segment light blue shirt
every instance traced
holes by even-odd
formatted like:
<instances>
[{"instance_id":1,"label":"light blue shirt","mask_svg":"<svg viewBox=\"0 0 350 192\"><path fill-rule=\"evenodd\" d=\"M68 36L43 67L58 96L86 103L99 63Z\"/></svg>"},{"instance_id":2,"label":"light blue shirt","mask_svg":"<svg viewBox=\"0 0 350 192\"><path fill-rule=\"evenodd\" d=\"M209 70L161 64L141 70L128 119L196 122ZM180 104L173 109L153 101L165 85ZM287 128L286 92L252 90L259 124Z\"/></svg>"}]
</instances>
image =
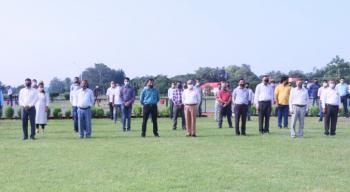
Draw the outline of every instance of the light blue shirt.
<instances>
[{"instance_id":1,"label":"light blue shirt","mask_svg":"<svg viewBox=\"0 0 350 192\"><path fill-rule=\"evenodd\" d=\"M4 99L3 94L1 89L0 92L0 106L3 106L4 102Z\"/></svg>"},{"instance_id":2,"label":"light blue shirt","mask_svg":"<svg viewBox=\"0 0 350 192\"><path fill-rule=\"evenodd\" d=\"M348 93L348 85L345 83L342 84L340 83L336 85L336 89L340 95L341 96L346 96Z\"/></svg>"},{"instance_id":3,"label":"light blue shirt","mask_svg":"<svg viewBox=\"0 0 350 192\"><path fill-rule=\"evenodd\" d=\"M235 88L232 94L233 103L236 104L248 104L249 102L249 96L250 94L248 89L244 88L236 87L238 88Z\"/></svg>"},{"instance_id":4,"label":"light blue shirt","mask_svg":"<svg viewBox=\"0 0 350 192\"><path fill-rule=\"evenodd\" d=\"M155 88L151 88L153 89L146 87L148 88L146 88L142 91L140 101L142 105L149 104L156 104L158 103L160 99L159 97L159 93L157 89Z\"/></svg>"}]
</instances>

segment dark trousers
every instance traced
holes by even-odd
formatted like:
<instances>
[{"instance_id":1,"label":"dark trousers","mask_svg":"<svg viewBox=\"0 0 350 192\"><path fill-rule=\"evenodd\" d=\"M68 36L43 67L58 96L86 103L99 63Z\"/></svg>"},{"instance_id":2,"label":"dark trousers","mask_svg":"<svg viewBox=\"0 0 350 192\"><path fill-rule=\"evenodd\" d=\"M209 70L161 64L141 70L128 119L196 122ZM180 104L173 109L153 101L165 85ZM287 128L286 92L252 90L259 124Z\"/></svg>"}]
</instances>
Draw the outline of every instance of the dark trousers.
<instances>
[{"instance_id":1,"label":"dark trousers","mask_svg":"<svg viewBox=\"0 0 350 192\"><path fill-rule=\"evenodd\" d=\"M79 132L78 121L78 114L77 110L78 112L78 107L73 106L72 109L72 117L74 125L74 130L75 132Z\"/></svg>"},{"instance_id":2,"label":"dark trousers","mask_svg":"<svg viewBox=\"0 0 350 192\"><path fill-rule=\"evenodd\" d=\"M36 124L36 128L39 129L40 125L42 129L44 129L46 124Z\"/></svg>"},{"instance_id":3,"label":"dark trousers","mask_svg":"<svg viewBox=\"0 0 350 192\"><path fill-rule=\"evenodd\" d=\"M174 117L173 112L174 114L173 110L174 108L174 104L172 100L170 99L168 100L169 104L169 110L170 108L169 118L172 119Z\"/></svg>"},{"instance_id":4,"label":"dark trousers","mask_svg":"<svg viewBox=\"0 0 350 192\"><path fill-rule=\"evenodd\" d=\"M247 120L250 121L251 120L252 110L251 104L252 105L250 101L248 104L247 116Z\"/></svg>"},{"instance_id":5,"label":"dark trousers","mask_svg":"<svg viewBox=\"0 0 350 192\"><path fill-rule=\"evenodd\" d=\"M131 128L131 120L132 106L129 106L127 107L123 105L122 108L122 124L124 131L127 128L127 130L130 130ZM127 123L127 126L126 125Z\"/></svg>"},{"instance_id":6,"label":"dark trousers","mask_svg":"<svg viewBox=\"0 0 350 192\"><path fill-rule=\"evenodd\" d=\"M278 105L277 111L278 119L278 127L281 128L282 128L282 117L283 119L283 127L286 128L288 127L288 121L289 109L289 105Z\"/></svg>"},{"instance_id":7,"label":"dark trousers","mask_svg":"<svg viewBox=\"0 0 350 192\"><path fill-rule=\"evenodd\" d=\"M180 115L181 117L182 123L182 127L184 130L186 126L185 123L184 108L184 106L183 105L179 106L174 106L173 113L174 117L173 118L173 129L176 129L177 127L177 120Z\"/></svg>"},{"instance_id":8,"label":"dark trousers","mask_svg":"<svg viewBox=\"0 0 350 192\"><path fill-rule=\"evenodd\" d=\"M338 119L339 106L330 105L326 104L325 121L324 119L325 130L325 134L328 135L328 134L335 135L336 131L337 117Z\"/></svg>"},{"instance_id":9,"label":"dark trousers","mask_svg":"<svg viewBox=\"0 0 350 192\"><path fill-rule=\"evenodd\" d=\"M228 104L228 105L224 107L225 106L221 105L219 107L219 122L218 124L220 129L222 127L223 119L224 116L228 117L227 118L227 122L228 120L229 127L232 127L232 113L231 104Z\"/></svg>"},{"instance_id":10,"label":"dark trousers","mask_svg":"<svg viewBox=\"0 0 350 192\"><path fill-rule=\"evenodd\" d=\"M197 116L200 117L202 116L202 98L200 102L198 105Z\"/></svg>"},{"instance_id":11,"label":"dark trousers","mask_svg":"<svg viewBox=\"0 0 350 192\"><path fill-rule=\"evenodd\" d=\"M235 130L238 135L241 133L244 135L245 135L246 131L246 122L247 118L248 106L247 104L235 104L234 108L235 118ZM241 128L241 132L240 129L239 128L240 120L242 121Z\"/></svg>"},{"instance_id":12,"label":"dark trousers","mask_svg":"<svg viewBox=\"0 0 350 192\"><path fill-rule=\"evenodd\" d=\"M22 124L23 134L23 138L26 139L28 138L28 120L30 121L31 131L30 139L35 137L35 121L36 111L35 107L32 107L28 109L23 108L22 111Z\"/></svg>"},{"instance_id":13,"label":"dark trousers","mask_svg":"<svg viewBox=\"0 0 350 192\"><path fill-rule=\"evenodd\" d=\"M146 133L147 122L150 115L151 115L153 126L153 131L154 135L158 135L158 129L157 118L158 112L157 105L155 104L145 104L143 107L143 114L142 131L142 135L145 135Z\"/></svg>"},{"instance_id":14,"label":"dark trousers","mask_svg":"<svg viewBox=\"0 0 350 192\"><path fill-rule=\"evenodd\" d=\"M13 95L11 95L13 94L9 95L10 105L12 108L13 104Z\"/></svg>"},{"instance_id":15,"label":"dark trousers","mask_svg":"<svg viewBox=\"0 0 350 192\"><path fill-rule=\"evenodd\" d=\"M314 97L313 100L313 104L312 105L314 106L318 104L318 97Z\"/></svg>"},{"instance_id":16,"label":"dark trousers","mask_svg":"<svg viewBox=\"0 0 350 192\"><path fill-rule=\"evenodd\" d=\"M347 117L349 116L348 111L348 104L347 100L348 96L341 96L341 101L343 105L343 114L346 118Z\"/></svg>"},{"instance_id":17,"label":"dark trousers","mask_svg":"<svg viewBox=\"0 0 350 192\"><path fill-rule=\"evenodd\" d=\"M259 132L262 133L268 133L269 131L269 122L271 113L272 105L271 101L260 101L259 104Z\"/></svg>"},{"instance_id":18,"label":"dark trousers","mask_svg":"<svg viewBox=\"0 0 350 192\"><path fill-rule=\"evenodd\" d=\"M109 104L109 112L111 113L109 113L111 120L114 120L113 115L114 117L114 106L112 102L109 102L108 106Z\"/></svg>"}]
</instances>

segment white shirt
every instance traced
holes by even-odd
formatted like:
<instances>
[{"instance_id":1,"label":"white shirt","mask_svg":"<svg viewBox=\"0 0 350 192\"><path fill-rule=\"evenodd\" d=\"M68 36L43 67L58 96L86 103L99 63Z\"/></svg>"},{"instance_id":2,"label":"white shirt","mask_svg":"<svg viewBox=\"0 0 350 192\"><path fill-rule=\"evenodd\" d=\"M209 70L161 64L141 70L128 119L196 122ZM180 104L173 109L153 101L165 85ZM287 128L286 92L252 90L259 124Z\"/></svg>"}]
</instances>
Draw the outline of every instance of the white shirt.
<instances>
[{"instance_id":1,"label":"white shirt","mask_svg":"<svg viewBox=\"0 0 350 192\"><path fill-rule=\"evenodd\" d=\"M173 97L173 93L175 89L171 88L169 88L168 91L168 99L171 99Z\"/></svg>"},{"instance_id":2,"label":"white shirt","mask_svg":"<svg viewBox=\"0 0 350 192\"><path fill-rule=\"evenodd\" d=\"M305 105L307 107L309 99L308 92L308 90L307 89L303 87L300 89L297 87L293 88L292 88L290 93L289 100L289 104L291 111L293 105Z\"/></svg>"},{"instance_id":3,"label":"white shirt","mask_svg":"<svg viewBox=\"0 0 350 192\"><path fill-rule=\"evenodd\" d=\"M108 96L108 100L110 103L113 102L113 96L116 88L110 87L109 87L106 92L106 96Z\"/></svg>"},{"instance_id":4,"label":"white shirt","mask_svg":"<svg viewBox=\"0 0 350 192\"><path fill-rule=\"evenodd\" d=\"M322 103L322 107L325 108L326 104L335 105L339 106L340 105L340 101L341 101L339 92L335 89L334 89L329 88L325 89L322 95L322 100L321 98Z\"/></svg>"},{"instance_id":5,"label":"white shirt","mask_svg":"<svg viewBox=\"0 0 350 192\"><path fill-rule=\"evenodd\" d=\"M12 95L13 93L13 92L12 88L9 88L7 93L8 95Z\"/></svg>"},{"instance_id":6,"label":"white shirt","mask_svg":"<svg viewBox=\"0 0 350 192\"><path fill-rule=\"evenodd\" d=\"M38 93L37 89L31 88L22 88L19 94L19 105L23 107L27 106L31 107L35 106L36 103L38 99Z\"/></svg>"},{"instance_id":7,"label":"white shirt","mask_svg":"<svg viewBox=\"0 0 350 192\"><path fill-rule=\"evenodd\" d=\"M328 87L321 87L318 89L318 93L317 95L321 101L322 98L322 95L324 92Z\"/></svg>"},{"instance_id":8,"label":"white shirt","mask_svg":"<svg viewBox=\"0 0 350 192\"><path fill-rule=\"evenodd\" d=\"M271 101L272 105L273 104L274 98L274 91L272 86L268 84L266 85L262 83L261 83L257 85L255 93L255 103L257 106L259 102L262 101Z\"/></svg>"},{"instance_id":9,"label":"white shirt","mask_svg":"<svg viewBox=\"0 0 350 192\"><path fill-rule=\"evenodd\" d=\"M237 89L236 87L232 93L232 99L234 104L248 104L249 102L249 90L245 88L243 88L237 87Z\"/></svg>"},{"instance_id":10,"label":"white shirt","mask_svg":"<svg viewBox=\"0 0 350 192\"><path fill-rule=\"evenodd\" d=\"M121 86L117 86L114 90L112 97L112 101L113 99L113 95L114 97L114 104L117 105L121 105L123 102L121 96L121 92L122 88Z\"/></svg>"},{"instance_id":11,"label":"white shirt","mask_svg":"<svg viewBox=\"0 0 350 192\"><path fill-rule=\"evenodd\" d=\"M194 87L192 90L188 89L185 89L183 92L182 96L182 100L185 105L190 105L199 104L201 99L201 97L198 92Z\"/></svg>"},{"instance_id":12,"label":"white shirt","mask_svg":"<svg viewBox=\"0 0 350 192\"><path fill-rule=\"evenodd\" d=\"M76 107L78 103L76 102L78 101L77 96L77 92L81 89L79 85L73 85L71 86L70 97L70 102L73 107Z\"/></svg>"},{"instance_id":13,"label":"white shirt","mask_svg":"<svg viewBox=\"0 0 350 192\"><path fill-rule=\"evenodd\" d=\"M91 89L87 88L84 90L82 88L77 91L77 107L82 108L92 107L94 103L94 98L93 91Z\"/></svg>"}]
</instances>

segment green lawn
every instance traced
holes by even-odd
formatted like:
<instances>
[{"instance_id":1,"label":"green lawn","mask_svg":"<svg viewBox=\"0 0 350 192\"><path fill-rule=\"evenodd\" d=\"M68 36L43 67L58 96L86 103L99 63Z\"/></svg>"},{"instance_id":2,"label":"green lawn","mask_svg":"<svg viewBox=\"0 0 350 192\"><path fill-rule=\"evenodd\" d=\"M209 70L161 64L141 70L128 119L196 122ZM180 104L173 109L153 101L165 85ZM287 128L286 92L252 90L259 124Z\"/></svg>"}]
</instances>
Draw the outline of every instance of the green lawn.
<instances>
[{"instance_id":1,"label":"green lawn","mask_svg":"<svg viewBox=\"0 0 350 192\"><path fill-rule=\"evenodd\" d=\"M88 140L81 140L72 132L71 121L50 121L45 134L39 134L37 141L22 141L20 121L0 120L0 192L35 191L65 191L69 192L110 191L208 191L212 192L221 191L318 191L350 191L350 131L348 119L340 118L336 137L323 137L323 126L314 118L309 118L306 124L305 137L301 139L290 139L288 129L277 130L274 118L270 135L259 136L256 120L248 123L247 137L238 137L233 135L233 130L228 128L218 129L212 118L201 118L198 123L198 138L186 138L182 130L172 131L169 119L159 119L160 129L160 138L153 138L150 123L148 127L147 138L140 138L140 119L133 119L133 131L129 133L120 132L120 125L114 125L107 119L93 120L93 138Z\"/></svg>"}]
</instances>

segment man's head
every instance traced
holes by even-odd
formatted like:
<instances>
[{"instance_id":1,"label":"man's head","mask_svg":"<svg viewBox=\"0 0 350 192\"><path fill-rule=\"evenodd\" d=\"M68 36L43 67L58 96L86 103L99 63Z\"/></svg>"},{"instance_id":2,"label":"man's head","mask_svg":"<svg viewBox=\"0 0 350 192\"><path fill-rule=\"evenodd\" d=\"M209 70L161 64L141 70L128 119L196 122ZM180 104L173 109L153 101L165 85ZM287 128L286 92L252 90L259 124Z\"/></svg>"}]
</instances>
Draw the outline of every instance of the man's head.
<instances>
[{"instance_id":1,"label":"man's head","mask_svg":"<svg viewBox=\"0 0 350 192\"><path fill-rule=\"evenodd\" d=\"M196 86L200 86L200 81L201 80L197 79L194 81L196 82Z\"/></svg>"},{"instance_id":2,"label":"man's head","mask_svg":"<svg viewBox=\"0 0 350 192\"><path fill-rule=\"evenodd\" d=\"M263 85L264 83L266 86L269 82L269 77L266 75L265 74L262 78Z\"/></svg>"},{"instance_id":3,"label":"man's head","mask_svg":"<svg viewBox=\"0 0 350 192\"><path fill-rule=\"evenodd\" d=\"M188 89L192 90L194 85L193 86L193 81L192 80L188 80L187 83L187 85Z\"/></svg>"},{"instance_id":4,"label":"man's head","mask_svg":"<svg viewBox=\"0 0 350 192\"><path fill-rule=\"evenodd\" d=\"M74 77L73 83L76 84L80 84L80 78L78 77Z\"/></svg>"},{"instance_id":5,"label":"man's head","mask_svg":"<svg viewBox=\"0 0 350 192\"><path fill-rule=\"evenodd\" d=\"M37 80L36 79L32 79L32 83L33 85L37 85Z\"/></svg>"},{"instance_id":6,"label":"man's head","mask_svg":"<svg viewBox=\"0 0 350 192\"><path fill-rule=\"evenodd\" d=\"M130 81L130 78L126 77L124 79L124 85L129 85Z\"/></svg>"},{"instance_id":7,"label":"man's head","mask_svg":"<svg viewBox=\"0 0 350 192\"><path fill-rule=\"evenodd\" d=\"M244 79L240 79L238 82L238 84L240 88L244 88L245 86L245 80Z\"/></svg>"},{"instance_id":8,"label":"man's head","mask_svg":"<svg viewBox=\"0 0 350 192\"><path fill-rule=\"evenodd\" d=\"M286 76L282 76L280 82L281 84L286 85L288 84L288 77Z\"/></svg>"},{"instance_id":9,"label":"man's head","mask_svg":"<svg viewBox=\"0 0 350 192\"><path fill-rule=\"evenodd\" d=\"M146 83L146 84L149 88L153 88L154 84L154 79L150 78L152 79L148 79Z\"/></svg>"},{"instance_id":10,"label":"man's head","mask_svg":"<svg viewBox=\"0 0 350 192\"><path fill-rule=\"evenodd\" d=\"M88 81L87 80L83 80L81 83L81 87L85 90L88 86ZM97 88L99 87L97 86L96 86Z\"/></svg>"},{"instance_id":11,"label":"man's head","mask_svg":"<svg viewBox=\"0 0 350 192\"><path fill-rule=\"evenodd\" d=\"M339 81L342 85L344 82L344 78L343 77L339 79L341 80Z\"/></svg>"},{"instance_id":12,"label":"man's head","mask_svg":"<svg viewBox=\"0 0 350 192\"><path fill-rule=\"evenodd\" d=\"M298 88L302 88L303 84L303 79L300 78L296 80L296 85Z\"/></svg>"},{"instance_id":13,"label":"man's head","mask_svg":"<svg viewBox=\"0 0 350 192\"><path fill-rule=\"evenodd\" d=\"M179 80L177 83L176 81L176 88L178 89L182 89L182 84Z\"/></svg>"},{"instance_id":14,"label":"man's head","mask_svg":"<svg viewBox=\"0 0 350 192\"><path fill-rule=\"evenodd\" d=\"M318 84L318 79L314 79L313 83L314 82L316 84Z\"/></svg>"},{"instance_id":15,"label":"man's head","mask_svg":"<svg viewBox=\"0 0 350 192\"><path fill-rule=\"evenodd\" d=\"M116 87L116 83L113 81L111 81L110 85L113 89L114 88Z\"/></svg>"},{"instance_id":16,"label":"man's head","mask_svg":"<svg viewBox=\"0 0 350 192\"><path fill-rule=\"evenodd\" d=\"M251 87L250 86L250 85L247 81L245 84L246 89L247 88Z\"/></svg>"},{"instance_id":17,"label":"man's head","mask_svg":"<svg viewBox=\"0 0 350 192\"><path fill-rule=\"evenodd\" d=\"M335 81L333 80L329 80L328 83L329 84L329 88L334 89L335 87Z\"/></svg>"},{"instance_id":18,"label":"man's head","mask_svg":"<svg viewBox=\"0 0 350 192\"><path fill-rule=\"evenodd\" d=\"M43 82L39 82L38 87L39 92L44 92L44 83Z\"/></svg>"},{"instance_id":19,"label":"man's head","mask_svg":"<svg viewBox=\"0 0 350 192\"><path fill-rule=\"evenodd\" d=\"M171 86L172 89L177 88L175 86L175 82L173 82L172 81Z\"/></svg>"},{"instance_id":20,"label":"man's head","mask_svg":"<svg viewBox=\"0 0 350 192\"><path fill-rule=\"evenodd\" d=\"M224 91L227 87L227 83L225 81L221 81L221 87Z\"/></svg>"},{"instance_id":21,"label":"man's head","mask_svg":"<svg viewBox=\"0 0 350 192\"><path fill-rule=\"evenodd\" d=\"M327 80L323 80L322 86L325 88L328 87L328 81Z\"/></svg>"},{"instance_id":22,"label":"man's head","mask_svg":"<svg viewBox=\"0 0 350 192\"><path fill-rule=\"evenodd\" d=\"M30 78L26 78L25 81L25 86L28 88L30 88L32 84L32 80Z\"/></svg>"}]
</instances>

